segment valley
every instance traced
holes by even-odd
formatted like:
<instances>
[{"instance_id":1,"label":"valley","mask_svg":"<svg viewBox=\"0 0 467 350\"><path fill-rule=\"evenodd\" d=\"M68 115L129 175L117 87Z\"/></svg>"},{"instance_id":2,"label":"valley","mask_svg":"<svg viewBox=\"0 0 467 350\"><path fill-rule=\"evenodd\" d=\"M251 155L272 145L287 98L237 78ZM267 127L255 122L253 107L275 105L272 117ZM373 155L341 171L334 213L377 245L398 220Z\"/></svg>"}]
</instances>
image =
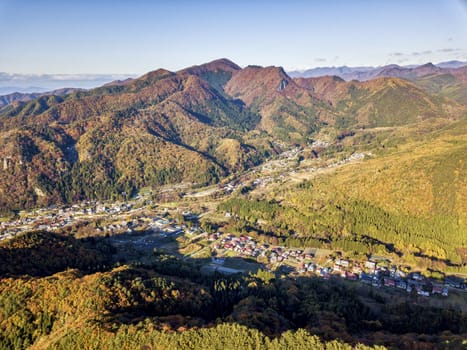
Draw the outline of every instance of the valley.
<instances>
[{"instance_id":1,"label":"valley","mask_svg":"<svg viewBox=\"0 0 467 350\"><path fill-rule=\"evenodd\" d=\"M261 342L263 348L284 348L286 342L342 348L390 347L403 348L463 345L467 327L467 157L467 108L458 92L463 80L456 80L455 98L437 84L452 83L437 76L447 73L441 68L404 72L405 78L383 76L363 81L346 81L337 77L292 78L280 67L240 66L223 59L173 72L161 69L136 78L94 89L13 101L0 108L0 259L0 344L5 347L30 348L96 348L135 348L147 343L156 348L190 347L191 342L215 344L242 338L241 347Z\"/></svg>"},{"instance_id":2,"label":"valley","mask_svg":"<svg viewBox=\"0 0 467 350\"><path fill-rule=\"evenodd\" d=\"M337 237L325 239L300 232L292 232L285 236L280 232L274 232L275 213L269 220L244 218L228 204L241 200L245 205L270 198L286 203L291 190L309 189L313 181L333 176L347 167L365 168L366 163L378 162L377 157L370 152L362 153L354 152L348 157L349 149L328 157L306 158L306 154L313 154L319 148L335 147L335 142L316 140L308 147L294 147L279 154L269 161L227 179L217 185L204 188L193 188L191 184L168 185L158 191L146 188L130 200L115 202L86 201L69 206L53 206L41 209L20 211L14 221L3 220L0 224L0 240L7 240L29 232L41 230L70 235L78 239L93 237L105 237L117 250L115 259L137 263L151 263L155 250L187 259L207 259L204 269L229 273L240 273L255 272L260 268L273 273L299 275L311 273L328 279L332 275L352 280L369 281L373 286L380 287L386 281L395 287L397 281L401 281L409 292L406 275L426 276L427 285L411 280L413 285L428 290L433 283L438 294L438 285L446 285L442 291L447 295L449 286L462 291L465 287L467 271L461 267L456 268L452 261L441 262L444 256L410 256L405 252L396 250L392 241L378 241L379 237L371 244L372 237L368 236L360 241L351 236L346 239L341 232L335 232ZM278 211L288 211L290 207L286 206ZM371 265L372 269L362 268ZM254 215L253 209L248 215Z\"/></svg>"}]
</instances>

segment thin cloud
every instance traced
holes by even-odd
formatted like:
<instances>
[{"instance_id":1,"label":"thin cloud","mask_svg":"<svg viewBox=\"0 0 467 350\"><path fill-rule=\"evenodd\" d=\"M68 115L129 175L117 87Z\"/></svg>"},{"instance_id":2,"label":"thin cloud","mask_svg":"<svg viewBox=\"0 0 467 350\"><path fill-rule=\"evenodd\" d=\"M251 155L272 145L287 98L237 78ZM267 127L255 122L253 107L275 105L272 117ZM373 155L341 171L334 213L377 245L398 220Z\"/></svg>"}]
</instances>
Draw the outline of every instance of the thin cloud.
<instances>
[{"instance_id":1,"label":"thin cloud","mask_svg":"<svg viewBox=\"0 0 467 350\"><path fill-rule=\"evenodd\" d=\"M439 49L436 51L441 52L447 53L458 52L462 50L459 48L441 48L443 49Z\"/></svg>"},{"instance_id":2,"label":"thin cloud","mask_svg":"<svg viewBox=\"0 0 467 350\"><path fill-rule=\"evenodd\" d=\"M428 55L434 53L430 50L425 50L427 51L416 52L412 52L411 56L412 55L413 56L417 56Z\"/></svg>"},{"instance_id":3,"label":"thin cloud","mask_svg":"<svg viewBox=\"0 0 467 350\"><path fill-rule=\"evenodd\" d=\"M325 62L328 60L325 58L315 58L314 61L319 62Z\"/></svg>"},{"instance_id":4,"label":"thin cloud","mask_svg":"<svg viewBox=\"0 0 467 350\"><path fill-rule=\"evenodd\" d=\"M131 74L126 75L116 74L46 74L42 75L32 74L15 74L0 72L0 81L6 82L9 81L43 81L84 81L107 80L115 80L136 76Z\"/></svg>"},{"instance_id":5,"label":"thin cloud","mask_svg":"<svg viewBox=\"0 0 467 350\"><path fill-rule=\"evenodd\" d=\"M389 56L394 57L400 57L405 55L404 53L400 52L392 52L394 53L390 53Z\"/></svg>"}]
</instances>

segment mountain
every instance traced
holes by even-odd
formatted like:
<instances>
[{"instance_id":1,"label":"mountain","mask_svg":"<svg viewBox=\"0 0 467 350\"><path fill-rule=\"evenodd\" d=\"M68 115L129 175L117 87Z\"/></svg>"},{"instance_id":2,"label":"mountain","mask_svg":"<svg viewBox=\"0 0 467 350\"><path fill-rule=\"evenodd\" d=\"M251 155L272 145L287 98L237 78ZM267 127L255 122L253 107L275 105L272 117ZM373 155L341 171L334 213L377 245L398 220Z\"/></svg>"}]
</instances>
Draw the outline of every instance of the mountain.
<instances>
[{"instance_id":1,"label":"mountain","mask_svg":"<svg viewBox=\"0 0 467 350\"><path fill-rule=\"evenodd\" d=\"M318 78L296 78L297 84L310 90L314 97L326 102L334 108L335 117L332 124L341 128L352 127L375 127L404 125L430 118L442 118L449 119L452 115L447 110L464 109L450 101L430 94L413 83L408 81L395 78L379 78L362 82L355 81L347 82L337 77L322 77Z\"/></svg>"},{"instance_id":2,"label":"mountain","mask_svg":"<svg viewBox=\"0 0 467 350\"><path fill-rule=\"evenodd\" d=\"M467 104L467 66L450 69L437 74L418 77L412 79L413 82L427 91L431 93L450 98L462 104Z\"/></svg>"},{"instance_id":3,"label":"mountain","mask_svg":"<svg viewBox=\"0 0 467 350\"><path fill-rule=\"evenodd\" d=\"M318 77L325 75L337 76L345 80L349 81L353 80L364 81L375 79L379 77L393 77L408 80L430 93L449 98L465 105L467 102L467 80L466 76L467 62L452 61L435 64L429 63L418 66L406 66L390 65L374 68L370 67L352 68L347 67L331 68L318 68L300 72L289 73L297 79L301 78Z\"/></svg>"},{"instance_id":4,"label":"mountain","mask_svg":"<svg viewBox=\"0 0 467 350\"><path fill-rule=\"evenodd\" d=\"M299 141L318 128L322 121L330 118L327 110L323 103L315 98L306 90L296 84L293 79L289 77L281 67L267 67L249 66L234 74L225 86L226 93L235 98L240 100L253 110L258 112L262 119L257 128L282 139Z\"/></svg>"},{"instance_id":5,"label":"mountain","mask_svg":"<svg viewBox=\"0 0 467 350\"><path fill-rule=\"evenodd\" d=\"M396 65L383 67L376 75L378 77L395 77L407 79L411 79L415 78L429 75L438 74L444 72L445 70L436 66L431 63L428 63L423 65L412 68L401 67Z\"/></svg>"},{"instance_id":6,"label":"mountain","mask_svg":"<svg viewBox=\"0 0 467 350\"><path fill-rule=\"evenodd\" d=\"M29 101L15 101L0 109L0 158L2 162L0 188L0 208L14 209L94 198L125 198L144 186L156 187L182 182L200 185L216 182L228 174L244 170L261 162L277 151L272 141L281 141L284 145L305 144L322 128L329 127L339 130L353 128L404 125L432 118L448 120L455 119L465 110L463 106L444 98L432 95L410 82L394 78L380 78L366 82L346 82L338 78L291 79L281 67L249 66L243 69L227 59L221 59L209 63L173 72L162 69L150 72L138 78L114 82L95 89L63 91L60 95L46 94Z\"/></svg>"},{"instance_id":7,"label":"mountain","mask_svg":"<svg viewBox=\"0 0 467 350\"><path fill-rule=\"evenodd\" d=\"M200 76L207 73L212 77L231 74L233 65L213 63L196 68L198 76L188 71L172 72L160 69L133 80L109 85L87 91L78 91L62 96L46 95L27 102L17 101L1 109L0 126L0 154L3 164L0 190L2 197L0 206L17 208L96 197L108 198L112 196L130 195L133 189L148 185L155 186L184 181L203 184L215 181L226 174L253 164L270 152L268 143L253 140L247 144L241 141L247 131L254 128L260 118L239 101L228 98ZM238 140L238 144L231 149L236 157L224 153L227 140Z\"/></svg>"},{"instance_id":8,"label":"mountain","mask_svg":"<svg viewBox=\"0 0 467 350\"><path fill-rule=\"evenodd\" d=\"M353 80L358 80L362 81L384 76L388 77L411 78L417 77L430 74L445 72L443 69L453 69L467 66L467 62L455 61L449 61L436 64L428 63L423 65L415 66L411 65L407 66L400 66L393 64L377 67L349 67L345 66L339 67L321 67L300 71L293 71L289 72L289 76L296 78L305 78L325 76L328 75L341 77L343 79L348 81Z\"/></svg>"},{"instance_id":9,"label":"mountain","mask_svg":"<svg viewBox=\"0 0 467 350\"><path fill-rule=\"evenodd\" d=\"M451 61L443 62L436 64L437 67L444 68L458 68L467 66L467 62L455 60L453 60Z\"/></svg>"},{"instance_id":10,"label":"mountain","mask_svg":"<svg viewBox=\"0 0 467 350\"><path fill-rule=\"evenodd\" d=\"M112 81L126 79L129 77L134 77L134 75L110 74L21 74L0 72L0 95L15 93L13 92L26 93L38 93L56 90L68 87L84 89L88 89L97 87Z\"/></svg>"},{"instance_id":11,"label":"mountain","mask_svg":"<svg viewBox=\"0 0 467 350\"><path fill-rule=\"evenodd\" d=\"M42 96L48 96L52 95L59 96L67 95L76 92L81 91L84 89L68 88L64 88L56 90L46 92L26 93L22 93L16 92L11 94L0 96L0 108L12 103L16 101L25 102L33 100L38 98Z\"/></svg>"},{"instance_id":12,"label":"mountain","mask_svg":"<svg viewBox=\"0 0 467 350\"><path fill-rule=\"evenodd\" d=\"M324 76L340 76L338 77L350 75L353 73L359 73L372 71L376 68L372 67L352 67L343 66L339 67L320 67L299 71L291 71L287 73L294 78L308 78Z\"/></svg>"}]
</instances>

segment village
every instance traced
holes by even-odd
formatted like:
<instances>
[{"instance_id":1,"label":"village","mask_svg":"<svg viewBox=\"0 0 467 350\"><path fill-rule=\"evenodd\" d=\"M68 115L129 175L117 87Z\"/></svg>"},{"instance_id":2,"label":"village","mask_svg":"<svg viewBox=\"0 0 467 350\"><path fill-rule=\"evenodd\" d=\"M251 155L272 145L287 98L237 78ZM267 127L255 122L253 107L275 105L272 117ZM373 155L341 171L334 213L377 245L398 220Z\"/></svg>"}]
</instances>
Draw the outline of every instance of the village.
<instances>
[{"instance_id":1,"label":"village","mask_svg":"<svg viewBox=\"0 0 467 350\"><path fill-rule=\"evenodd\" d=\"M68 207L40 209L30 215L14 221L0 223L0 240L6 240L19 233L37 229L55 231L84 220L106 218L106 225L94 228L98 234L110 237L116 246L132 244L137 249L151 253L155 249L168 247L167 243L179 240L184 241L186 245L195 241L201 249L184 253L188 257L207 256L199 251L204 250L210 258L206 265L208 271L216 271L227 274L244 273L251 271L253 266L281 275L318 277L323 279L338 278L361 283L377 288L386 288L426 297L437 295L447 298L450 289L465 291L465 280L450 275L442 281L425 278L420 272L410 272L394 265L386 257L372 256L366 261L353 261L339 256L332 252L317 248L297 249L271 245L259 242L247 235L236 235L217 231L209 234L199 226L199 214L177 208L172 209L162 208L147 217L147 207L134 203L124 203L104 204L97 202L86 202ZM231 267L228 260L233 258L245 259L247 268L240 264ZM181 254L175 249L168 249L170 253Z\"/></svg>"},{"instance_id":2,"label":"village","mask_svg":"<svg viewBox=\"0 0 467 350\"><path fill-rule=\"evenodd\" d=\"M0 220L0 240L9 239L20 233L35 230L43 230L54 231L63 229L84 220L94 220L98 218L107 218L117 223L111 223L107 227L97 228L99 232L105 231L111 234L139 224L134 222L117 222L120 217L125 217L129 214L136 214L143 211L154 202L148 199L147 193L142 193L125 202L113 202L105 203L97 201L85 201L68 206L52 206L28 211L24 210L18 213L18 217L10 221L6 220ZM240 190L260 188L266 188L269 184L283 182L287 177L302 173L310 174L364 159L372 154L355 153L346 158L329 162L324 165L313 167L306 166L297 167L297 159L305 152L304 148L294 147L281 153L272 160L237 175L225 182L202 189L190 190L190 184L179 184L167 186L159 190L161 197L172 192L180 191L183 198L189 200L198 200L209 196L226 197ZM320 147L329 147L329 142L318 140L311 145L311 150Z\"/></svg>"},{"instance_id":3,"label":"village","mask_svg":"<svg viewBox=\"0 0 467 350\"><path fill-rule=\"evenodd\" d=\"M120 249L121 256L125 256L125 251L130 246L150 257L155 250L163 250L187 259L206 258L206 272L216 271L227 274L246 273L261 269L280 275L317 277L325 280L334 278L361 283L376 288L383 288L426 297L437 295L447 298L450 290L465 291L466 280L453 276L446 276L443 281L424 277L420 272L415 272L406 267L393 264L387 257L371 256L366 260L356 261L346 258L339 252L316 248L289 248L260 242L245 234L227 233L220 227L214 232L201 228L200 218L216 210L212 208L193 209L194 204L214 198L219 200L241 191L267 188L271 183L278 183L301 173L310 174L361 160L372 154L354 153L346 158L314 166L307 163L297 168L297 159L305 150L296 147L283 152L274 159L216 185L195 190L179 185L171 186L161 189L162 194L181 191L182 204L170 203L166 205L155 203L147 193L140 193L126 202L105 203L97 201L87 201L67 206L55 206L22 212L12 221L0 221L0 241L10 239L19 234L35 230L60 231L68 229L71 234L78 232L83 236L107 237L112 244ZM317 140L313 143L312 148L329 146L329 142Z\"/></svg>"},{"instance_id":4,"label":"village","mask_svg":"<svg viewBox=\"0 0 467 350\"><path fill-rule=\"evenodd\" d=\"M446 277L444 282L426 278L419 272L408 273L391 264L391 261L383 257L371 257L366 261L352 261L348 259L327 257L317 258L316 254L319 249L291 249L279 246L272 246L257 242L251 237L243 235L235 236L231 234L223 235L216 233L208 236L208 240L212 242L216 258L211 259L214 265L224 266L229 256L238 256L251 259L255 259L271 272L287 273L296 276L317 276L326 280L332 278L340 278L350 281L356 281L377 288L390 288L427 297L434 295L448 296L450 288L465 290L465 281L454 277Z\"/></svg>"}]
</instances>

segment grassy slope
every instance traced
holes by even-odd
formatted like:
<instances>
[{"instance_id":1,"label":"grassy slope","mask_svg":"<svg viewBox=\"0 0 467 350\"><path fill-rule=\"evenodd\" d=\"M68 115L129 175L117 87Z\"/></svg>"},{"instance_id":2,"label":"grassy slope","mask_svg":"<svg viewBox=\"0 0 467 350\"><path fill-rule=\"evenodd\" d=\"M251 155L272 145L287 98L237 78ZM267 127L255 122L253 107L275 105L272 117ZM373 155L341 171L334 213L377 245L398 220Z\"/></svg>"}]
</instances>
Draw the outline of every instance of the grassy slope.
<instances>
[{"instance_id":1,"label":"grassy slope","mask_svg":"<svg viewBox=\"0 0 467 350\"><path fill-rule=\"evenodd\" d=\"M427 91L445 96L465 105L467 102L467 91L466 84L451 74L439 74L441 75L427 76L418 78L413 80L413 82Z\"/></svg>"},{"instance_id":2,"label":"grassy slope","mask_svg":"<svg viewBox=\"0 0 467 350\"><path fill-rule=\"evenodd\" d=\"M300 190L287 190L283 194L283 204L292 206L307 214L321 215L331 224L334 217L328 207L336 206L343 216L340 228L354 233L367 234L386 243L395 244L398 250L407 256L414 253L455 263L466 262L467 258L460 253L459 248L467 246L467 120L462 120L433 133L417 135L405 127L399 135L410 134L398 139L390 138L393 144L372 159L340 168L333 172L316 177L313 181L312 189Z\"/></svg>"},{"instance_id":3,"label":"grassy slope","mask_svg":"<svg viewBox=\"0 0 467 350\"><path fill-rule=\"evenodd\" d=\"M291 176L292 182L273 184L266 191L254 191L244 199L228 201L220 207L236 213L250 225L257 226L266 232L273 232L286 238L285 243L294 246L321 246L323 242L335 249L362 254L372 253L390 255L399 263L408 263L422 269L430 269L449 272L465 272L467 235L466 215L467 211L467 178L465 168L467 144L467 119L456 122L430 120L410 126L359 130L354 137L349 137L342 141L343 147L330 147L326 151L328 157L343 158L355 151L371 151L373 156L360 162L318 172L307 173L303 171ZM266 219L266 224L257 224L257 218ZM250 200L255 198L264 199L259 202ZM310 180L296 185L304 179Z\"/></svg>"}]
</instances>

